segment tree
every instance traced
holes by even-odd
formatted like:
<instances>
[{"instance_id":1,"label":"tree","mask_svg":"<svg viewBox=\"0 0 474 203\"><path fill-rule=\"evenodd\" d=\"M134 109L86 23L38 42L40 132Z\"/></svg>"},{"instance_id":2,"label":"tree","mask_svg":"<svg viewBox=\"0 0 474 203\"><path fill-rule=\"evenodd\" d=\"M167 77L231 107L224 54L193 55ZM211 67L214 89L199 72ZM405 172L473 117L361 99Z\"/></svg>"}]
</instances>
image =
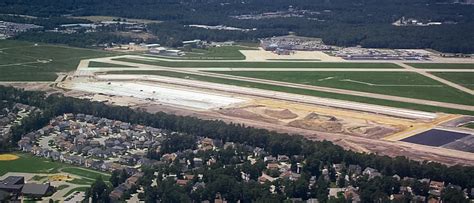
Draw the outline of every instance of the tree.
<instances>
[{"instance_id":1,"label":"tree","mask_svg":"<svg viewBox=\"0 0 474 203\"><path fill-rule=\"evenodd\" d=\"M441 200L444 202L450 202L463 203L467 203L470 201L465 197L463 192L456 189L452 187L447 187L447 188L443 190L441 196Z\"/></svg>"},{"instance_id":2,"label":"tree","mask_svg":"<svg viewBox=\"0 0 474 203\"><path fill-rule=\"evenodd\" d=\"M106 185L101 176L100 175L86 192L86 199L91 198L93 203L107 203L111 200L109 198L110 188Z\"/></svg>"}]
</instances>

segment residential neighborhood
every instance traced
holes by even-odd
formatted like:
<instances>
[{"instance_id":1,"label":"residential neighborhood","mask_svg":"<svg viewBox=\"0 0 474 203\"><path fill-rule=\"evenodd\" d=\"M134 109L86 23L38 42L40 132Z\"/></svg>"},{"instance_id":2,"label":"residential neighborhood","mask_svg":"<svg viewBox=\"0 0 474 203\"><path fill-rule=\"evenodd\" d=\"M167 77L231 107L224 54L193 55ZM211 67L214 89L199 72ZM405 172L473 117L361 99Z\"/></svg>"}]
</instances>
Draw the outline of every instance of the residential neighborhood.
<instances>
[{"instance_id":1,"label":"residential neighborhood","mask_svg":"<svg viewBox=\"0 0 474 203\"><path fill-rule=\"evenodd\" d=\"M321 164L317 171L308 172L307 158L301 155L290 156L283 154L273 155L258 147L203 137L197 137L189 140L183 139L186 135L145 126L82 114L74 114L68 113L56 117L50 121L48 125L36 131L24 135L18 143L19 148L25 152L56 161L110 173L124 173L126 178L115 186L109 195L111 200L132 202L138 198L144 198L144 188L146 183L156 186L157 182L171 180L177 185L185 188L192 187L191 192L206 188L207 172L218 167L236 167L240 174L238 178L244 182L256 182L267 188L269 194L279 194L287 192L289 186L300 181L308 181L308 188L304 189L310 197L313 191L320 186L321 182L328 183L328 199L341 197L352 202L363 202L360 197L360 188L352 184L361 181L371 181L378 178L383 180L387 178L381 172L373 168L367 167L363 168L359 165L349 165L342 163L331 163ZM463 191L467 197L474 195L474 188L462 188L456 185L429 179L417 179L395 175L387 179L398 185L394 191L399 191L390 196L391 200L403 200L410 196L411 202L440 202L441 193L447 188L452 188ZM151 178L143 172L144 168L155 168ZM304 202L302 198L292 198L291 202ZM316 198L308 198L305 202L319 202ZM220 196L214 197L223 202L230 201ZM19 177L8 177L5 182L9 183L14 179ZM22 187L28 189L30 185ZM29 194L22 190L22 194Z\"/></svg>"}]
</instances>

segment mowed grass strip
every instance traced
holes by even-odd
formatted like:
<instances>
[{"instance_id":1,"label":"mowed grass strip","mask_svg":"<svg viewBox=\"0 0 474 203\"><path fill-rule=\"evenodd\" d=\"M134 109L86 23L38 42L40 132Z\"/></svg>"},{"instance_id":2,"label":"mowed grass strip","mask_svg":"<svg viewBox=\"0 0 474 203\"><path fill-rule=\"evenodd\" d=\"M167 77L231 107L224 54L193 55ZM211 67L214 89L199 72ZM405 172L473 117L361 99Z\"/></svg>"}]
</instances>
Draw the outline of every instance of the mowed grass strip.
<instances>
[{"instance_id":1,"label":"mowed grass strip","mask_svg":"<svg viewBox=\"0 0 474 203\"><path fill-rule=\"evenodd\" d=\"M88 67L93 68L100 68L115 67L113 68L118 67L133 68L137 68L135 66L131 66L116 64L102 62L94 61L90 61Z\"/></svg>"},{"instance_id":2,"label":"mowed grass strip","mask_svg":"<svg viewBox=\"0 0 474 203\"><path fill-rule=\"evenodd\" d=\"M264 71L210 71L216 73L277 81L292 83L326 87L389 95L437 101L462 104L470 105L474 105L474 96L445 85L429 78L413 72L302 72L274 71L270 72Z\"/></svg>"},{"instance_id":3,"label":"mowed grass strip","mask_svg":"<svg viewBox=\"0 0 474 203\"><path fill-rule=\"evenodd\" d=\"M474 115L474 111L459 110L433 106L391 101L387 100L348 95L333 93L310 90L273 85L250 82L228 79L218 78L207 76L180 73L168 71L109 71L108 74L132 74L155 75L202 81L224 84L260 89L276 91L296 94L328 98L372 104L394 107L417 110L431 112L439 112L469 115Z\"/></svg>"},{"instance_id":4,"label":"mowed grass strip","mask_svg":"<svg viewBox=\"0 0 474 203\"><path fill-rule=\"evenodd\" d=\"M474 63L407 63L407 65L414 66L412 67L423 69L474 69Z\"/></svg>"},{"instance_id":5,"label":"mowed grass strip","mask_svg":"<svg viewBox=\"0 0 474 203\"><path fill-rule=\"evenodd\" d=\"M11 40L0 40L0 81L54 81L57 77L56 73L61 72L66 72L75 70L81 59L103 57L117 55L114 53L101 51L99 50L76 48L64 46L45 44L37 44L26 42Z\"/></svg>"},{"instance_id":6,"label":"mowed grass strip","mask_svg":"<svg viewBox=\"0 0 474 203\"><path fill-rule=\"evenodd\" d=\"M455 83L470 89L473 89L474 91L474 72L433 72L430 74L437 76Z\"/></svg>"},{"instance_id":7,"label":"mowed grass strip","mask_svg":"<svg viewBox=\"0 0 474 203\"><path fill-rule=\"evenodd\" d=\"M142 64L154 65L159 66L181 68L179 67L194 68L210 68L215 67L238 68L402 68L396 64L390 63L353 63L331 62L243 62L223 62L217 61L213 62L187 61L165 61L157 59L152 61L153 60L144 60L132 58L117 58L112 60Z\"/></svg>"}]
</instances>

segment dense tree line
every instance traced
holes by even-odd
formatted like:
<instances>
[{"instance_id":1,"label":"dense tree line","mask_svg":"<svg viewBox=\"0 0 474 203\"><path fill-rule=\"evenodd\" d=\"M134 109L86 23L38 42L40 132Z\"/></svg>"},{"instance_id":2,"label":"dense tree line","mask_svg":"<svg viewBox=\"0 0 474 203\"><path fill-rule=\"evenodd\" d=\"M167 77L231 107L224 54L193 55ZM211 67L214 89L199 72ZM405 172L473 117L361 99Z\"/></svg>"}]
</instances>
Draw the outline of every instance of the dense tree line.
<instances>
[{"instance_id":1,"label":"dense tree line","mask_svg":"<svg viewBox=\"0 0 474 203\"><path fill-rule=\"evenodd\" d=\"M395 174L404 177L423 178L427 177L436 180L443 180L449 183L459 185L464 188L474 188L474 167L458 166L448 166L432 162L417 162L404 157L392 157L348 151L327 141L310 141L298 135L290 135L244 126L240 124L229 124L215 120L203 120L193 117L172 115L161 112L154 114L130 109L126 107L110 106L101 103L54 94L47 97L41 92L35 92L25 91L8 87L0 87L0 100L4 100L36 106L43 110L42 115L34 115L13 130L13 139L11 144L14 145L25 133L42 127L54 116L66 113L82 113L150 126L167 130L185 133L196 136L215 138L224 141L240 143L262 148L274 155L282 154L291 155L304 155L308 160L305 167L319 168L324 163L336 163L357 164L363 167L370 167L375 168L388 176Z\"/></svg>"},{"instance_id":2,"label":"dense tree line","mask_svg":"<svg viewBox=\"0 0 474 203\"><path fill-rule=\"evenodd\" d=\"M474 13L471 5L452 4L452 0L381 0L303 0L297 1L277 0L273 1L259 0L250 0L243 2L239 0L206 1L142 0L133 1L119 0L44 0L30 1L4 0L0 3L0 13L28 14L54 20L64 15L109 15L113 16L162 20L168 22L161 25L154 25L150 26L153 33L158 35L161 44L179 46L181 40L199 39L220 41L229 40L256 40L261 37L267 37L286 34L293 32L299 35L315 37L321 37L327 44L345 46L361 45L365 47L402 48L430 48L445 52L457 52L470 53L474 52L474 40L473 31ZM307 14L303 17L280 18L256 20L240 20L230 17L235 15L248 14L257 14L265 12L284 11L291 7L293 9L303 9L318 12L317 14ZM395 27L390 24L402 17L411 18L426 22L433 21L450 22L453 24L423 27ZM223 25L245 28L258 28L250 32L228 31L216 31L194 28L184 28L188 24ZM36 39L32 36L27 35L22 38ZM69 39L75 41L74 37Z\"/></svg>"},{"instance_id":3,"label":"dense tree line","mask_svg":"<svg viewBox=\"0 0 474 203\"><path fill-rule=\"evenodd\" d=\"M17 35L14 39L26 41L46 43L63 44L71 46L80 47L90 47L94 45L106 44L113 43L124 43L135 42L139 43L143 41L139 39L133 39L132 37L122 36L107 32L80 33L69 34L49 32L41 32L32 31Z\"/></svg>"},{"instance_id":4,"label":"dense tree line","mask_svg":"<svg viewBox=\"0 0 474 203\"><path fill-rule=\"evenodd\" d=\"M30 17L24 17L16 15L4 15L0 14L0 21L4 21L18 23L23 23L39 25L44 27L44 29L52 29L58 27L63 24L87 23L91 23L91 21L85 19L81 19L62 17L48 17L50 18L38 17L34 18Z\"/></svg>"}]
</instances>

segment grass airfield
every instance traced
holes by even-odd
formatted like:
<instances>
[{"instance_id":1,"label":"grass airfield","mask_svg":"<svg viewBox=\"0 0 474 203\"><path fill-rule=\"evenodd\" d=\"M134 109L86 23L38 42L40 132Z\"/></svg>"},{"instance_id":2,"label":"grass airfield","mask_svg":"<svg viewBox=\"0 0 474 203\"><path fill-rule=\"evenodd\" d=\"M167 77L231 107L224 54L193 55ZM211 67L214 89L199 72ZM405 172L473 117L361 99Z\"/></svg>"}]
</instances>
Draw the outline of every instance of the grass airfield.
<instances>
[{"instance_id":1,"label":"grass airfield","mask_svg":"<svg viewBox=\"0 0 474 203\"><path fill-rule=\"evenodd\" d=\"M42 44L38 44L27 42L8 40L0 40L0 81L54 81L57 77L57 73L62 72L69 72L75 70L80 61L84 59L109 56L115 55L115 53L106 52L97 50L77 48L56 45Z\"/></svg>"}]
</instances>

